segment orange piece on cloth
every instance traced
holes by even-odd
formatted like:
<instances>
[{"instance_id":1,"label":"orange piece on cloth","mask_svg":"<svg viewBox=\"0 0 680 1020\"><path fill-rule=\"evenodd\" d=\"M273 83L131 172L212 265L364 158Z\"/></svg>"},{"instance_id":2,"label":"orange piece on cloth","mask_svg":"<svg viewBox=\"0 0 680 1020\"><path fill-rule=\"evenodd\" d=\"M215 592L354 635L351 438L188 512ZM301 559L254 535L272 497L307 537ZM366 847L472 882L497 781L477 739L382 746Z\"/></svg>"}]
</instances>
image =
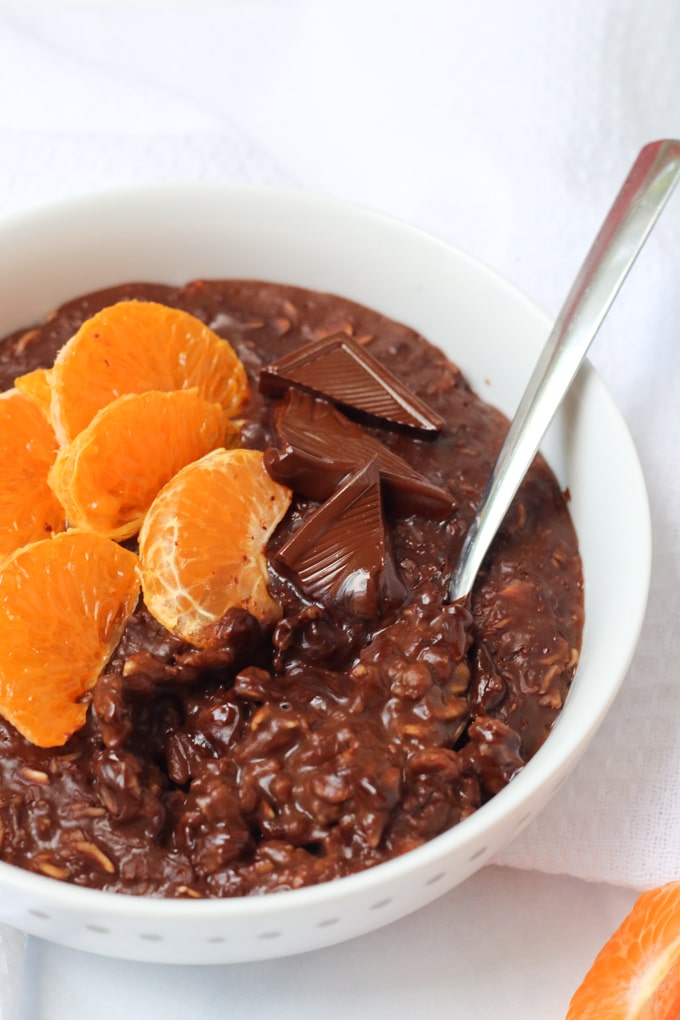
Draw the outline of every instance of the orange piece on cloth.
<instances>
[{"instance_id":1,"label":"orange piece on cloth","mask_svg":"<svg viewBox=\"0 0 680 1020\"><path fill-rule=\"evenodd\" d=\"M680 1016L680 880L644 893L639 897L630 913L602 949L570 1002L566 1020L678 1020Z\"/></svg>"}]
</instances>

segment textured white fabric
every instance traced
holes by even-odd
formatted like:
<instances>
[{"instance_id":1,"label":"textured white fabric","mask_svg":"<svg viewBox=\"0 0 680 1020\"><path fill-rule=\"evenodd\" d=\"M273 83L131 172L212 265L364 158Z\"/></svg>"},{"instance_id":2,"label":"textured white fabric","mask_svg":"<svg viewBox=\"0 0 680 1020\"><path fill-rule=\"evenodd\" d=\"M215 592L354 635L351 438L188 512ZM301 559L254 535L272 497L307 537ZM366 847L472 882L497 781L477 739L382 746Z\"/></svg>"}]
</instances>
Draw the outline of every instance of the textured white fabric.
<instances>
[{"instance_id":1,"label":"textured white fabric","mask_svg":"<svg viewBox=\"0 0 680 1020\"><path fill-rule=\"evenodd\" d=\"M226 179L280 183L323 191L384 210L451 240L498 270L554 315L637 150L650 139L680 135L680 8L669 0L488 0L443 4L438 0L319 3L314 0L232 0L227 3L36 3L4 0L0 13L0 216L67 194L153 180ZM637 443L651 496L655 549L649 610L637 653L619 698L582 762L545 811L499 858L504 864L642 887L680 876L680 402L680 193L673 198L593 348L592 359L616 398Z\"/></svg>"},{"instance_id":2,"label":"textured white fabric","mask_svg":"<svg viewBox=\"0 0 680 1020\"><path fill-rule=\"evenodd\" d=\"M272 184L286 183L285 178L268 155L237 132L222 129L214 131L194 131L181 134L157 133L143 134L113 133L94 138L89 132L61 132L57 134L32 131L0 130L0 150L4 154L0 171L0 216L7 216L23 208L43 203L46 198L57 199L110 187L184 180L220 180Z\"/></svg>"},{"instance_id":3,"label":"textured white fabric","mask_svg":"<svg viewBox=\"0 0 680 1020\"><path fill-rule=\"evenodd\" d=\"M20 1020L22 1007L22 984L20 979L22 975L26 941L25 935L4 925L0 925L0 1020Z\"/></svg>"}]
</instances>

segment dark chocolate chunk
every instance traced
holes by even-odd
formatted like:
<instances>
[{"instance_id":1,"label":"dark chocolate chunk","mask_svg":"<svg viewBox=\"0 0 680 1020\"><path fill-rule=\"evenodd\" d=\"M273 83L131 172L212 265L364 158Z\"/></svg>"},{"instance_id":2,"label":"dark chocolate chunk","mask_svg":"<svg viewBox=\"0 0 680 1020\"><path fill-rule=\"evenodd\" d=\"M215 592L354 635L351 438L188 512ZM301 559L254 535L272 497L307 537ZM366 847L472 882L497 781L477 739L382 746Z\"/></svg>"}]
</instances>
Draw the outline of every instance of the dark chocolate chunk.
<instances>
[{"instance_id":1,"label":"dark chocolate chunk","mask_svg":"<svg viewBox=\"0 0 680 1020\"><path fill-rule=\"evenodd\" d=\"M328 401L316 398L302 391L291 389L276 414L276 426L282 445L280 451L270 448L265 455L265 464L272 477L300 494L319 501L327 499L347 475L374 458L377 462L390 507L399 515L408 516L414 513L437 518L448 517L454 510L452 497L443 489L435 485L357 424L349 420Z\"/></svg>"},{"instance_id":2,"label":"dark chocolate chunk","mask_svg":"<svg viewBox=\"0 0 680 1020\"><path fill-rule=\"evenodd\" d=\"M371 618L404 602L408 593L398 574L383 516L379 467L375 459L355 471L334 494L314 512L275 554L274 563L281 572L293 575L300 590L310 599L332 609L339 608L355 616Z\"/></svg>"},{"instance_id":3,"label":"dark chocolate chunk","mask_svg":"<svg viewBox=\"0 0 680 1020\"><path fill-rule=\"evenodd\" d=\"M443 429L444 420L356 341L343 332L316 341L279 359L261 370L259 385L261 393L270 396L281 396L290 383L323 396L346 408L351 408L373 417L428 433L435 433Z\"/></svg>"}]
</instances>

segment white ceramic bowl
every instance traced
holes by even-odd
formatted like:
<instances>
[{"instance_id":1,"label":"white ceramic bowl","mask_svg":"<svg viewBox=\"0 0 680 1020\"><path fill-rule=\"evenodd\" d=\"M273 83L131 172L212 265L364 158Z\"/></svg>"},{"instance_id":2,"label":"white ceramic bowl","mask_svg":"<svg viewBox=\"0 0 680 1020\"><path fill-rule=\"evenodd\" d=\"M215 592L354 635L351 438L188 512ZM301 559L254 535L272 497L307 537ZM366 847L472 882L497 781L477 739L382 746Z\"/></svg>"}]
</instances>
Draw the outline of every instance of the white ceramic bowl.
<instances>
[{"instance_id":1,"label":"white ceramic bowl","mask_svg":"<svg viewBox=\"0 0 680 1020\"><path fill-rule=\"evenodd\" d=\"M617 409L592 369L586 365L542 447L563 486L568 486L584 564L586 617L581 663L563 712L545 745L512 783L472 817L422 847L367 872L303 890L235 900L167 901L110 894L74 887L0 863L0 919L28 932L80 949L140 960L180 963L218 963L261 959L319 948L380 927L432 901L484 865L538 813L568 775L597 730L620 685L634 650L646 603L650 563L649 513L644 483L634 447ZM456 249L404 224L342 203L300 193L238 186L189 185L135 189L69 201L0 224L0 335L41 318L60 302L89 290L135 279L179 283L199 276L256 278L330 291L365 304L412 326L446 350L482 396L511 415L550 326L547 317L509 284Z\"/></svg>"}]
</instances>

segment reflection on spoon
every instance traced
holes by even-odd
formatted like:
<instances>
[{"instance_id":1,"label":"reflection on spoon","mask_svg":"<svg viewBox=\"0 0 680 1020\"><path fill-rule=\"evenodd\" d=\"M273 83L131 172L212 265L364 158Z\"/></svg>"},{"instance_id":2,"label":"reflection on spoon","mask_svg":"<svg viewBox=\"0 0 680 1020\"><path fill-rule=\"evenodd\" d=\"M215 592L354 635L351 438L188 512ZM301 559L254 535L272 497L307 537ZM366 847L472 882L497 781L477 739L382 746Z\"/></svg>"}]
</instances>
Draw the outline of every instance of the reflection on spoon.
<instances>
[{"instance_id":1,"label":"reflection on spoon","mask_svg":"<svg viewBox=\"0 0 680 1020\"><path fill-rule=\"evenodd\" d=\"M477 512L465 539L457 566L450 579L449 597L452 601L467 598L470 594L482 562L537 451L542 438L575 377L590 345L631 267L680 177L680 141L663 140L648 144L639 153L580 270L544 347L514 417Z\"/></svg>"}]
</instances>

